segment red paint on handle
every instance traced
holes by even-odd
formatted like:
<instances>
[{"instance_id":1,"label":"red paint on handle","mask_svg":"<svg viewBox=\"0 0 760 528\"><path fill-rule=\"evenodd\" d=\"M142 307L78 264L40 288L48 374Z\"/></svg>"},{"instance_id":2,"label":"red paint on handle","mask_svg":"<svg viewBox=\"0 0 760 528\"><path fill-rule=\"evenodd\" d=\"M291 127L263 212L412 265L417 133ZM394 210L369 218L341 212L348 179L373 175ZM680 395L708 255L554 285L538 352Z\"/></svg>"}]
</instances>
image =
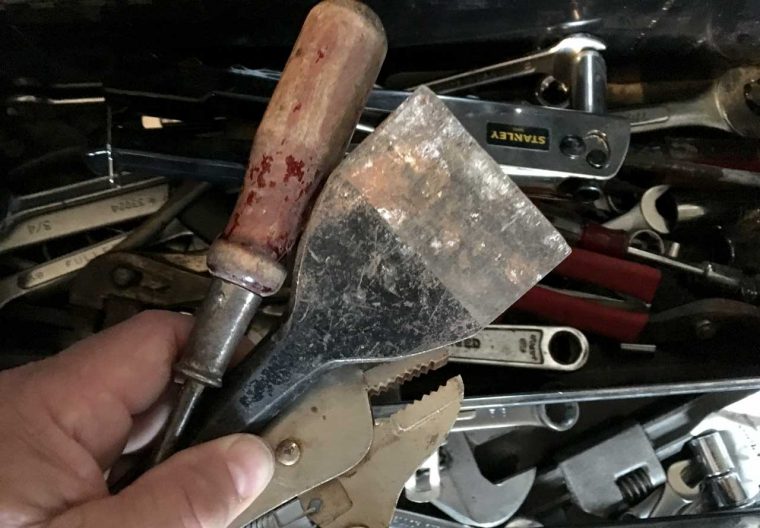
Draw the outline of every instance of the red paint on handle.
<instances>
[{"instance_id":1,"label":"red paint on handle","mask_svg":"<svg viewBox=\"0 0 760 528\"><path fill-rule=\"evenodd\" d=\"M307 18L273 95L254 139L246 178L233 214L221 238L259 255L278 261L292 248L300 232L303 218L315 191L319 188L321 181L341 160L378 73L386 52L385 34L375 14L365 6L353 0L326 0L314 7Z\"/></svg>"},{"instance_id":2,"label":"red paint on handle","mask_svg":"<svg viewBox=\"0 0 760 528\"><path fill-rule=\"evenodd\" d=\"M651 303L660 284L661 278L661 272L655 268L577 248L573 248L571 255L556 267L555 271L561 275L578 280L585 281L604 287L616 292L630 295L647 303Z\"/></svg>"},{"instance_id":3,"label":"red paint on handle","mask_svg":"<svg viewBox=\"0 0 760 528\"><path fill-rule=\"evenodd\" d=\"M537 286L530 290L511 307L558 323L611 338L623 342L636 342L649 321L648 313L630 311L614 308L547 289Z\"/></svg>"}]
</instances>

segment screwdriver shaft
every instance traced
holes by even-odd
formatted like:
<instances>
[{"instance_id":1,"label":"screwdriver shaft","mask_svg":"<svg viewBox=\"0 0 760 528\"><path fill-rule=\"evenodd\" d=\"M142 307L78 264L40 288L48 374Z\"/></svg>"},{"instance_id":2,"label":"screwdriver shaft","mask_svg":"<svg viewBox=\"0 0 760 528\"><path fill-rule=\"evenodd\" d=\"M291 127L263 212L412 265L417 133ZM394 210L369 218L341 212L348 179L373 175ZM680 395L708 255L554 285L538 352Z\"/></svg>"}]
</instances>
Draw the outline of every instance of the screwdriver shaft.
<instances>
[{"instance_id":1,"label":"screwdriver shaft","mask_svg":"<svg viewBox=\"0 0 760 528\"><path fill-rule=\"evenodd\" d=\"M206 386L195 380L189 379L183 384L178 401L171 414L165 428L161 441L153 455L152 465L159 464L169 457L173 453L181 435L185 429L190 416Z\"/></svg>"},{"instance_id":2,"label":"screwdriver shaft","mask_svg":"<svg viewBox=\"0 0 760 528\"><path fill-rule=\"evenodd\" d=\"M195 323L183 355L174 368L176 377L183 383L179 400L165 428L159 448L154 454L153 463L157 464L172 454L178 441L185 429L190 415L206 386L221 387L222 377L231 359L259 306L262 297L236 285L215 277L202 304L195 314Z\"/></svg>"}]
</instances>

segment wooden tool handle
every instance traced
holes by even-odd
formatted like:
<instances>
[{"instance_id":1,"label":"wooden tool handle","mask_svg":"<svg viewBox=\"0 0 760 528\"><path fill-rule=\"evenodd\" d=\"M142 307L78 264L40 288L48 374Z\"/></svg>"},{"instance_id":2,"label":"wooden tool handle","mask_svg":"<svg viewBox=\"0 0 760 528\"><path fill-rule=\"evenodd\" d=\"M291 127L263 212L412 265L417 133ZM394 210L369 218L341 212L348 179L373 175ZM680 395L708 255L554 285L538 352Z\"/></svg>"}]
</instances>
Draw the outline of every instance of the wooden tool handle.
<instances>
[{"instance_id":1,"label":"wooden tool handle","mask_svg":"<svg viewBox=\"0 0 760 528\"><path fill-rule=\"evenodd\" d=\"M255 253L277 261L291 249L297 238L311 198L323 180L341 160L379 71L387 49L385 34L379 19L369 8L353 0L326 0L314 7L307 17L254 139L245 181L233 213L221 239Z\"/></svg>"}]
</instances>

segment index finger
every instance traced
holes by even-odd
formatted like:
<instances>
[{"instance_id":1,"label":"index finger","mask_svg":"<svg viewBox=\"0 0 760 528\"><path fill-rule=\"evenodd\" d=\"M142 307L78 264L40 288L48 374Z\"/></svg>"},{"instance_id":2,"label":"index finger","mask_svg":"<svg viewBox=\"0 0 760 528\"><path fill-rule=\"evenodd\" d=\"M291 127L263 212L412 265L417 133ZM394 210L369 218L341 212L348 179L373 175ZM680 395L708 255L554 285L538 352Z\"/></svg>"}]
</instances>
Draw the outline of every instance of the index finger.
<instances>
[{"instance_id":1,"label":"index finger","mask_svg":"<svg viewBox=\"0 0 760 528\"><path fill-rule=\"evenodd\" d=\"M54 357L6 372L10 379L5 379L15 387L14 403L29 419L42 420L49 419L68 436L83 446L100 464L101 468L108 467L119 454L132 426L132 417L147 410L158 398L171 379L172 364L185 344L192 325L192 317L170 312L147 311L76 344Z\"/></svg>"}]
</instances>

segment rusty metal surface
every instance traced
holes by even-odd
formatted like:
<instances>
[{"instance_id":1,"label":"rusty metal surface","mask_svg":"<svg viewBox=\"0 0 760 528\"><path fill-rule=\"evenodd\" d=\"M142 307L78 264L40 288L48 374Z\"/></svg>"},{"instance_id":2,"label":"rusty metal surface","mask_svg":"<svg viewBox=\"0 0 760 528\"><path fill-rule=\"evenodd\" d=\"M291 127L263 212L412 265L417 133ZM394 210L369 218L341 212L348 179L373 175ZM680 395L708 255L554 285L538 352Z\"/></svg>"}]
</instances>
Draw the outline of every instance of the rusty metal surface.
<instances>
[{"instance_id":1,"label":"rusty metal surface","mask_svg":"<svg viewBox=\"0 0 760 528\"><path fill-rule=\"evenodd\" d=\"M342 180L352 187L361 199L374 207L402 242L415 249L427 267L482 325L489 323L567 255L570 250L561 236L512 181L501 172L499 167L432 92L423 87L417 91L414 103L404 103L398 110L397 119L388 121L379 127L372 142L364 142L352 153L352 163L340 166L332 179Z\"/></svg>"},{"instance_id":2,"label":"rusty metal surface","mask_svg":"<svg viewBox=\"0 0 760 528\"><path fill-rule=\"evenodd\" d=\"M409 99L333 173L320 197L304 233L296 259L295 285L290 316L278 333L233 371L223 390L219 391L197 438L207 438L242 430L258 430L327 370L345 363L380 362L417 354L468 337L497 316L567 255L569 249L561 237L429 90L423 88Z\"/></svg>"}]
</instances>

